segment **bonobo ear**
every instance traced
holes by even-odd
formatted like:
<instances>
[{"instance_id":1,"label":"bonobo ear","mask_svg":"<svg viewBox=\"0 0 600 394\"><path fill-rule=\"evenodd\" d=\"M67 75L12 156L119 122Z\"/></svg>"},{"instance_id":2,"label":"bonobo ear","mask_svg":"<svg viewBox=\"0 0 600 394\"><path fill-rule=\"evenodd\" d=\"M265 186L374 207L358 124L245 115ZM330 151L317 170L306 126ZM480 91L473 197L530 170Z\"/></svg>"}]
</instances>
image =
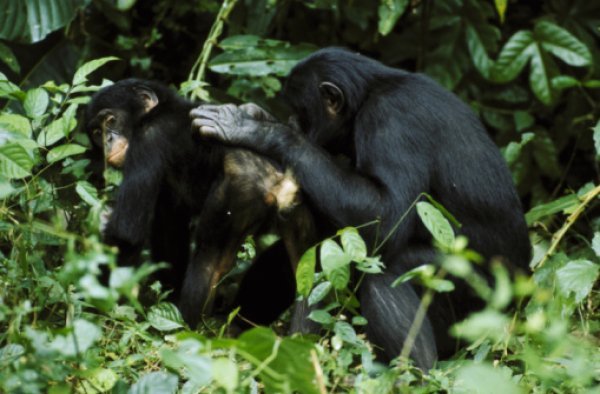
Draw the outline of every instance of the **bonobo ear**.
<instances>
[{"instance_id":1,"label":"bonobo ear","mask_svg":"<svg viewBox=\"0 0 600 394\"><path fill-rule=\"evenodd\" d=\"M327 111L330 115L335 116L340 112L343 107L345 103L345 99L342 91L338 86L331 82L326 81L319 84L319 89L321 96L324 101Z\"/></svg>"},{"instance_id":2,"label":"bonobo ear","mask_svg":"<svg viewBox=\"0 0 600 394\"><path fill-rule=\"evenodd\" d=\"M144 113L148 113L151 110L158 105L159 101L155 93L152 89L146 87L140 86L132 88L136 93L140 99L143 105L144 109Z\"/></svg>"}]
</instances>

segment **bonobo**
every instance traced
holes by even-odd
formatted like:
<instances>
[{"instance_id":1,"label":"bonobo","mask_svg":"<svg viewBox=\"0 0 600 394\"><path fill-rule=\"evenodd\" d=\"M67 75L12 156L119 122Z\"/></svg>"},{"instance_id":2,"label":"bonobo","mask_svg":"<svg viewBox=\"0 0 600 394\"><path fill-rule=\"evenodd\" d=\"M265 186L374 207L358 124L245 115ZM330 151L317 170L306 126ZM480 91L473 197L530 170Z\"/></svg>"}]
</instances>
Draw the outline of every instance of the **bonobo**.
<instances>
[{"instance_id":1,"label":"bonobo","mask_svg":"<svg viewBox=\"0 0 600 394\"><path fill-rule=\"evenodd\" d=\"M139 260L141 249L149 242L153 261L167 261L172 268L159 278L174 291L185 319L193 327L203 312L210 312L216 286L221 278L234 264L237 252L247 235L268 230L277 231L283 241L272 250L283 251L283 257L294 265L303 251L314 241L312 218L301 202L296 180L273 162L247 150L227 147L216 141L208 141L192 135L189 112L197 104L184 100L162 84L129 78L102 89L94 95L86 111L86 126L95 142L104 149L104 156L108 164L122 168L123 180L117 191L116 201L105 230L106 241L119 247L119 263L134 264ZM294 266L287 265L280 253L271 252L254 263L248 274L253 279L269 278L270 286L253 289L253 283L242 284L243 296L238 299L244 318L259 324L270 323L293 302L295 294L293 275ZM258 120L268 115L255 105L241 105L242 110ZM195 241L195 250L191 252L191 240Z\"/></svg>"},{"instance_id":2,"label":"bonobo","mask_svg":"<svg viewBox=\"0 0 600 394\"><path fill-rule=\"evenodd\" d=\"M202 136L254 150L292 169L316 216L325 218L335 227L355 226L380 218L380 234L388 234L421 192L427 192L454 214L463 225L458 232L468 236L471 247L487 258L500 257L519 267L526 268L530 257L530 246L522 209L508 169L497 148L476 116L461 100L425 76L387 67L374 60L342 49L328 48L312 54L293 69L284 87L283 96L295 112L300 129L269 120L256 120L235 106L202 106L192 111L193 124ZM429 235L413 210L404 219L381 250L387 268L384 274L365 276L358 292L362 313L368 320L367 336L391 358L399 354L419 304L417 293L410 283L393 288L389 285L402 273L419 265L434 261L437 256ZM466 315L475 303L465 284L457 284L457 289L447 297L437 297L417 338L411 354L417 365L427 368L433 364L438 354L447 356L455 350L455 343L447 335L449 325ZM378 231L372 227L360 229L362 234L373 246ZM343 165L333 158L339 155L349 157L349 164Z\"/></svg>"}]
</instances>

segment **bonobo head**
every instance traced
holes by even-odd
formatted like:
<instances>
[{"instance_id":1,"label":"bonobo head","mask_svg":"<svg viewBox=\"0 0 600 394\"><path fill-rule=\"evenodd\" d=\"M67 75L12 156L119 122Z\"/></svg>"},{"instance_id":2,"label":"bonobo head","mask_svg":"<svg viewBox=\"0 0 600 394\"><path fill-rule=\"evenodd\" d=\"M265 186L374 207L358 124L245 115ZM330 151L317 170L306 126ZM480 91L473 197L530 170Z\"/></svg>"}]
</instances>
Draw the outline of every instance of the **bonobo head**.
<instances>
[{"instance_id":1,"label":"bonobo head","mask_svg":"<svg viewBox=\"0 0 600 394\"><path fill-rule=\"evenodd\" d=\"M337 48L328 48L317 51L296 65L291 72L284 87L283 95L298 117L298 121L301 129L308 133L309 138L319 145L326 145L335 139L342 138L351 131L353 120L360 105L365 98L373 70L383 68L382 65L372 60L346 50Z\"/></svg>"},{"instance_id":2,"label":"bonobo head","mask_svg":"<svg viewBox=\"0 0 600 394\"><path fill-rule=\"evenodd\" d=\"M121 167L124 162L127 150L133 131L143 117L155 108L159 103L159 96L164 93L165 88L153 82L134 79L126 79L102 89L95 94L87 107L85 115L85 126L95 145L103 149L107 163L115 167Z\"/></svg>"}]
</instances>

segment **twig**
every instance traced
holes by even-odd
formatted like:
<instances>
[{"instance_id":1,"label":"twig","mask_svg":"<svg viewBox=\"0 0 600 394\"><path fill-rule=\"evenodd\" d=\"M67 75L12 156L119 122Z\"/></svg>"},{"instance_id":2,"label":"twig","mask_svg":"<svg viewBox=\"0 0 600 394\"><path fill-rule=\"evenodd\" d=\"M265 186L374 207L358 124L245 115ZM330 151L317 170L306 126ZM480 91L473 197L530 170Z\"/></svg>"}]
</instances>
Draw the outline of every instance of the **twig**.
<instances>
[{"instance_id":1,"label":"twig","mask_svg":"<svg viewBox=\"0 0 600 394\"><path fill-rule=\"evenodd\" d=\"M322 368L321 367L315 350L313 348L310 352L311 356L311 360L316 374L316 378L318 387L321 394L326 394L327 392L326 387L324 381Z\"/></svg>"},{"instance_id":2,"label":"twig","mask_svg":"<svg viewBox=\"0 0 600 394\"><path fill-rule=\"evenodd\" d=\"M536 268L541 268L548 259L555 251L562 239L570 228L577 220L582 213L590 202L596 197L600 194L600 185L585 194L582 198L582 202L576 209L566 220L560 230L553 235L551 245L540 261Z\"/></svg>"},{"instance_id":3,"label":"twig","mask_svg":"<svg viewBox=\"0 0 600 394\"><path fill-rule=\"evenodd\" d=\"M224 0L220 10L212 26L208 37L204 43L202 51L192 68L187 81L195 81L202 82L205 76L207 64L214 46L216 45L217 41L223 30L224 24L229 15L237 2L237 0Z\"/></svg>"}]
</instances>

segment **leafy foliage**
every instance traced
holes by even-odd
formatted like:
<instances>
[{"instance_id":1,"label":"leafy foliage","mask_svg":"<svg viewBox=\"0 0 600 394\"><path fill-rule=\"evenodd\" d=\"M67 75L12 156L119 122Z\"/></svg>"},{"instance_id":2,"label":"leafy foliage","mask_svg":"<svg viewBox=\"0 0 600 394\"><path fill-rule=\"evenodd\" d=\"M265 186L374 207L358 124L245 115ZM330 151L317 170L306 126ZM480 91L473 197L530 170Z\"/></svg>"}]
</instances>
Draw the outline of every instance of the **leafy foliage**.
<instances>
[{"instance_id":1,"label":"leafy foliage","mask_svg":"<svg viewBox=\"0 0 600 394\"><path fill-rule=\"evenodd\" d=\"M479 1L475 0L285 1L268 0L180 2L30 0L8 2L0 18L0 237L0 392L20 393L107 392L157 393L182 392L365 392L593 392L600 381L599 332L600 221L598 217L600 138L600 30L600 4L585 0L550 0L538 2ZM483 120L509 164L527 213L534 253L530 273L511 274L498 261L490 264L491 278L482 277L474 267L482 261L460 234L460 223L429 195L421 195L413 206L441 252L440 262L421 266L400 276L393 285L408 281L422 287L422 303L426 306L436 294L454 291L454 281L465 281L486 306L449 330L466 344L451 360L441 361L425 375L401 356L389 366L378 363L363 331L369 323L361 314L356 289L364 275L375 275L386 267L376 255L379 245L365 245L358 229L346 228L305 252L296 270L298 297L316 308L309 317L324 328L322 337L285 337L286 316L271 328L257 327L234 338L227 334L236 310L226 320L210 319L197 332L185 326L178 311L150 275L165 265L149 261L138 267L116 267L113 249L99 242L101 217L120 176L92 164L88 139L78 123L78 114L92 93L108 81L132 75L160 79L182 86L182 92L219 101L251 100L270 107L278 116L288 115L276 98L286 72L308 53L323 45L345 46L368 54L389 65L426 73L467 101ZM247 264L255 247L249 243L239 259ZM208 73L190 73L198 67Z\"/></svg>"}]
</instances>

